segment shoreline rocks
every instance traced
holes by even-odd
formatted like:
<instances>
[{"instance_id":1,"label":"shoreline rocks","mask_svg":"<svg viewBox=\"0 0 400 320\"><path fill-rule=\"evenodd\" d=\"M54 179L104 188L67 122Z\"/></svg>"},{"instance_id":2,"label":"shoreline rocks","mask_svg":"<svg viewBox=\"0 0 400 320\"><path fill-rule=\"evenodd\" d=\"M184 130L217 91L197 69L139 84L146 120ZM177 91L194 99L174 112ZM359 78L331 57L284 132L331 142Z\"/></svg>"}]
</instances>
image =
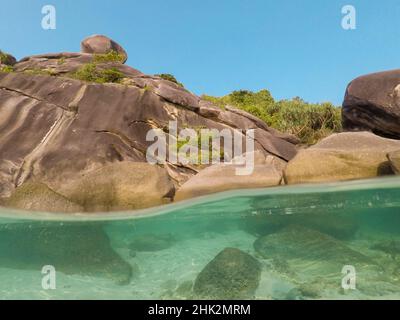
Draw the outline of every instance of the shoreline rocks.
<instances>
[{"instance_id":1,"label":"shoreline rocks","mask_svg":"<svg viewBox=\"0 0 400 320\"><path fill-rule=\"evenodd\" d=\"M311 183L341 181L357 179L363 179L387 175L393 175L393 171L387 158L388 153L398 150L400 146L400 140L385 139L369 132L347 132L329 136L310 148L299 151L296 157L289 162L284 173L284 177L287 184Z\"/></svg>"}]
</instances>

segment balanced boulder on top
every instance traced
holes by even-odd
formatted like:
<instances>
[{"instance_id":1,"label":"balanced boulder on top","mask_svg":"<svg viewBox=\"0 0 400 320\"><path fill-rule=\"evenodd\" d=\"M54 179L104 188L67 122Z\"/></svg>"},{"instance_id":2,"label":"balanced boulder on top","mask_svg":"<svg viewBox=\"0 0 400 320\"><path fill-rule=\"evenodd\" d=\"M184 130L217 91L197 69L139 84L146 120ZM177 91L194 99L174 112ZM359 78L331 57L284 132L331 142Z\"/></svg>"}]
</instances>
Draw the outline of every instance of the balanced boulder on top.
<instances>
[{"instance_id":1,"label":"balanced boulder on top","mask_svg":"<svg viewBox=\"0 0 400 320\"><path fill-rule=\"evenodd\" d=\"M114 51L118 53L124 57L123 63L125 63L128 58L126 51L117 43L113 40L103 35L94 35L84 39L81 43L81 49L82 53L101 54L105 54Z\"/></svg>"}]
</instances>

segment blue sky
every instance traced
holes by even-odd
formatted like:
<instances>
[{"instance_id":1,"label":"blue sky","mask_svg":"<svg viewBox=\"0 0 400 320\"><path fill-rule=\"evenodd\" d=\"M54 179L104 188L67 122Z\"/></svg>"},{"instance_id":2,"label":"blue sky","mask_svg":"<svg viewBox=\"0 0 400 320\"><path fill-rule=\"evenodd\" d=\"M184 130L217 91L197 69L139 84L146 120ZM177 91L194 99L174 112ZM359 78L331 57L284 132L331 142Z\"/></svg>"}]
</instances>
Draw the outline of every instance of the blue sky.
<instances>
[{"instance_id":1,"label":"blue sky","mask_svg":"<svg viewBox=\"0 0 400 320\"><path fill-rule=\"evenodd\" d=\"M267 87L277 100L297 96L311 102L330 101L336 104L341 104L347 83L357 76L367 73L400 67L400 1L390 0L206 0L96 0L16 0L10 1L0 0L0 49L11 53L18 58L38 53L69 51L79 51L81 39L93 34L105 34L119 42L129 53L128 64L148 74L161 73L172 73L192 91L198 94L224 95L236 89L260 90ZM57 8L57 30L46 30L41 29L41 7L49 3ZM341 26L341 8L348 3L357 9L357 30L345 31Z\"/></svg>"}]
</instances>

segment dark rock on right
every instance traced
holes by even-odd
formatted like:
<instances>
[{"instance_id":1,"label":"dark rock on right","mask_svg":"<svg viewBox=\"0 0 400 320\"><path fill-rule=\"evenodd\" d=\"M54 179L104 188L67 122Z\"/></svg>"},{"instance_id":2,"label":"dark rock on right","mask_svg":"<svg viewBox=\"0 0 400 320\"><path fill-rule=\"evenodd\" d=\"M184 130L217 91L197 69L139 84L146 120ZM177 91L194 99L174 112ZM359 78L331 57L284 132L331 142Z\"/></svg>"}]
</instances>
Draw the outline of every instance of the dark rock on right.
<instances>
[{"instance_id":1,"label":"dark rock on right","mask_svg":"<svg viewBox=\"0 0 400 320\"><path fill-rule=\"evenodd\" d=\"M197 277L194 286L194 294L200 298L209 299L248 299L253 297L259 284L261 273L261 266L260 262L250 255L236 248L226 248L217 255L200 273Z\"/></svg>"},{"instance_id":2,"label":"dark rock on right","mask_svg":"<svg viewBox=\"0 0 400 320\"><path fill-rule=\"evenodd\" d=\"M348 85L343 103L342 116L343 128L347 131L370 131L378 135L389 138L400 139L400 69L389 71L376 73L362 76L354 80Z\"/></svg>"}]
</instances>

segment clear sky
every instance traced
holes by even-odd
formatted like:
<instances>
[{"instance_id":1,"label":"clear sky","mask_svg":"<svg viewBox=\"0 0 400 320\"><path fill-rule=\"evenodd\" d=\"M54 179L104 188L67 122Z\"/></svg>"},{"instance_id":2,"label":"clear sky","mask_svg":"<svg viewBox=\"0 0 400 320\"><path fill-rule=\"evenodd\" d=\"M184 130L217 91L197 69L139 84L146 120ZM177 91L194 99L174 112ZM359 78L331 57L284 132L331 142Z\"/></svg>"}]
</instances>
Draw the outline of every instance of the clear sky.
<instances>
[{"instance_id":1,"label":"clear sky","mask_svg":"<svg viewBox=\"0 0 400 320\"><path fill-rule=\"evenodd\" d=\"M357 76L367 73L400 67L400 1L392 0L144 0L0 0L0 49L11 53L18 58L34 54L67 51L79 51L81 39L93 34L105 34L119 42L129 54L128 64L148 74L161 73L172 73L192 91L198 94L224 95L237 89L259 90L267 87L276 99L299 97L311 102L330 101L336 104L341 104L347 83ZM42 5L53 4L57 10L57 30L43 30L41 26ZM357 30L344 30L341 26L342 6L352 4L357 10Z\"/></svg>"}]
</instances>

